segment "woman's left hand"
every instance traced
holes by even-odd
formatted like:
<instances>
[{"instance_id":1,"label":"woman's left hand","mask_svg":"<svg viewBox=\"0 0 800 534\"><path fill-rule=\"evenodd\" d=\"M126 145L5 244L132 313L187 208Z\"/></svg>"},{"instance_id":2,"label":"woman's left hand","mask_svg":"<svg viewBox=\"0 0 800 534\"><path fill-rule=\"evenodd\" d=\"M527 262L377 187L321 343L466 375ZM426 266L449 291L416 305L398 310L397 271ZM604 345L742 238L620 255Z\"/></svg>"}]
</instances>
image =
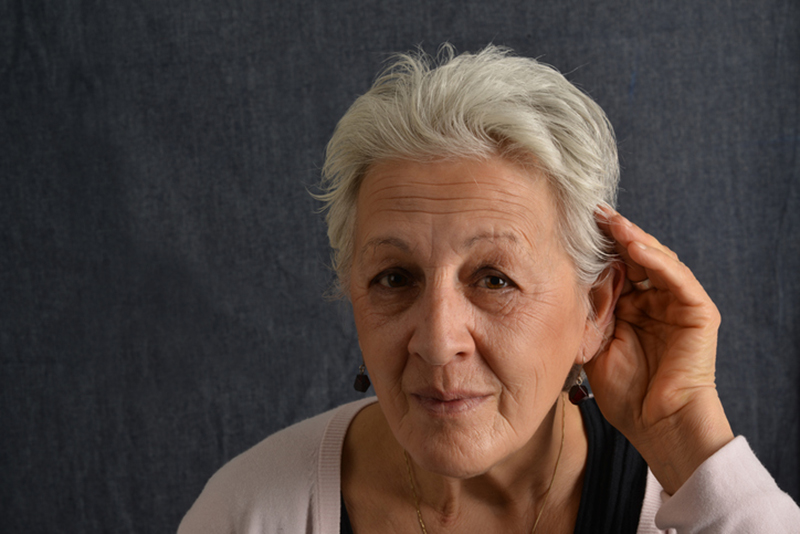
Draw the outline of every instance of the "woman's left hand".
<instances>
[{"instance_id":1,"label":"woman's left hand","mask_svg":"<svg viewBox=\"0 0 800 534\"><path fill-rule=\"evenodd\" d=\"M668 493L674 493L700 464L732 439L733 435L718 396L715 384L715 365L719 312L692 272L679 260L676 254L616 212L609 211L599 217L599 225L615 242L617 250L627 266L627 278L616 308L616 322L609 327L610 342L585 368L599 407L607 420L624 434L644 457L656 477ZM651 289L636 289L630 281L650 280Z\"/></svg>"}]
</instances>

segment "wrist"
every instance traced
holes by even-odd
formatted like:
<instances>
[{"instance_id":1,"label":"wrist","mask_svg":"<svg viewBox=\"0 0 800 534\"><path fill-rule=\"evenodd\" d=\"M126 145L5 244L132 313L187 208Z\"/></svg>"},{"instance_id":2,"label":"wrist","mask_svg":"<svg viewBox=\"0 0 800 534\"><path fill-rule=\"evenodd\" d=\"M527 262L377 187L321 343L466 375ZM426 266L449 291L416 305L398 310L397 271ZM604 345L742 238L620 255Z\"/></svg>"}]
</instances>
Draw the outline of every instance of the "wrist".
<instances>
[{"instance_id":1,"label":"wrist","mask_svg":"<svg viewBox=\"0 0 800 534\"><path fill-rule=\"evenodd\" d=\"M687 406L680 412L661 421L651 429L630 440L644 458L656 478L668 494L674 494L702 463L733 440L734 436L722 406L715 392L713 398L692 406Z\"/></svg>"}]
</instances>

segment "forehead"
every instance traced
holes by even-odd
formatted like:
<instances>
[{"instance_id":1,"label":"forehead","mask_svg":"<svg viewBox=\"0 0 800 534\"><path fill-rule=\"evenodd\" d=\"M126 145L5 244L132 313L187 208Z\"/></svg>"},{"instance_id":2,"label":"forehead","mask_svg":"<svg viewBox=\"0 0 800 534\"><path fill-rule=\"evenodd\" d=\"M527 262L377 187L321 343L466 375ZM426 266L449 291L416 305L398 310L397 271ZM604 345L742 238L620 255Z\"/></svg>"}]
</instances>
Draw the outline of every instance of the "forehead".
<instances>
[{"instance_id":1,"label":"forehead","mask_svg":"<svg viewBox=\"0 0 800 534\"><path fill-rule=\"evenodd\" d=\"M384 161L371 167L366 174L359 192L357 206L356 240L362 245L374 235L396 232L410 225L416 227L416 231L429 230L431 234L465 234L456 237L468 240L475 235L515 236L535 249L536 242L553 238L556 225L557 210L546 179L542 173L498 157L479 160L467 159L451 159L422 162L399 160Z\"/></svg>"},{"instance_id":2,"label":"forehead","mask_svg":"<svg viewBox=\"0 0 800 534\"><path fill-rule=\"evenodd\" d=\"M424 192L425 198L456 201L472 193L478 194L476 198L500 201L525 197L529 200L542 194L541 189L547 189L545 180L541 172L521 166L497 156L484 159L474 159L458 158L424 161L391 160L379 162L371 166L366 173L359 194L360 199L369 201L386 196L394 196L416 190ZM460 191L462 195L453 195L454 190Z\"/></svg>"}]
</instances>

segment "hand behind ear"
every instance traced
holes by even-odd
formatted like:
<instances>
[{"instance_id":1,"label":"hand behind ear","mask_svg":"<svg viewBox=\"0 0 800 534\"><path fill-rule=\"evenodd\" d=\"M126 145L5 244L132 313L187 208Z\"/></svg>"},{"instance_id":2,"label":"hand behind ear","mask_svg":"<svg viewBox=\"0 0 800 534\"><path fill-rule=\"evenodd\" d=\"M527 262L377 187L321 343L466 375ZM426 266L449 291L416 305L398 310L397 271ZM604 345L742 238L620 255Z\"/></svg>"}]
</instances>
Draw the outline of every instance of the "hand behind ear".
<instances>
[{"instance_id":1,"label":"hand behind ear","mask_svg":"<svg viewBox=\"0 0 800 534\"><path fill-rule=\"evenodd\" d=\"M656 476L668 492L674 492L702 462L733 438L732 433L717 395L714 378L717 332L720 320L716 307L688 268L667 247L616 213L606 213L599 224L615 242L617 250L627 266L627 278L638 281L649 278L653 288L643 291L637 290L627 281L617 282L621 293L616 305L613 335L606 348L585 366L599 407L608 421L622 432L645 458Z\"/></svg>"}]
</instances>

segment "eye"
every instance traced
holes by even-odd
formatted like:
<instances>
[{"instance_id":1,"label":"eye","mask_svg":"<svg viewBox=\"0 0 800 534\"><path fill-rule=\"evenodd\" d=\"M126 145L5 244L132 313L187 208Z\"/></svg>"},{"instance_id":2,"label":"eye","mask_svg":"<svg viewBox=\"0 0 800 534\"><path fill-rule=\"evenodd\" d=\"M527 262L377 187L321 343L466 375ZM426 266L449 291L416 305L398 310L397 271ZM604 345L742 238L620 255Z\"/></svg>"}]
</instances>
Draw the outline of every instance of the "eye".
<instances>
[{"instance_id":1,"label":"eye","mask_svg":"<svg viewBox=\"0 0 800 534\"><path fill-rule=\"evenodd\" d=\"M510 284L508 280L501 276L496 274L491 274L483 277L480 282L482 286L488 289L496 290L500 289L504 289L510 286Z\"/></svg>"},{"instance_id":2,"label":"eye","mask_svg":"<svg viewBox=\"0 0 800 534\"><path fill-rule=\"evenodd\" d=\"M392 272L383 274L376 278L376 282L385 287L390 288L400 288L408 286L410 282L409 277L405 274L398 272Z\"/></svg>"}]
</instances>

